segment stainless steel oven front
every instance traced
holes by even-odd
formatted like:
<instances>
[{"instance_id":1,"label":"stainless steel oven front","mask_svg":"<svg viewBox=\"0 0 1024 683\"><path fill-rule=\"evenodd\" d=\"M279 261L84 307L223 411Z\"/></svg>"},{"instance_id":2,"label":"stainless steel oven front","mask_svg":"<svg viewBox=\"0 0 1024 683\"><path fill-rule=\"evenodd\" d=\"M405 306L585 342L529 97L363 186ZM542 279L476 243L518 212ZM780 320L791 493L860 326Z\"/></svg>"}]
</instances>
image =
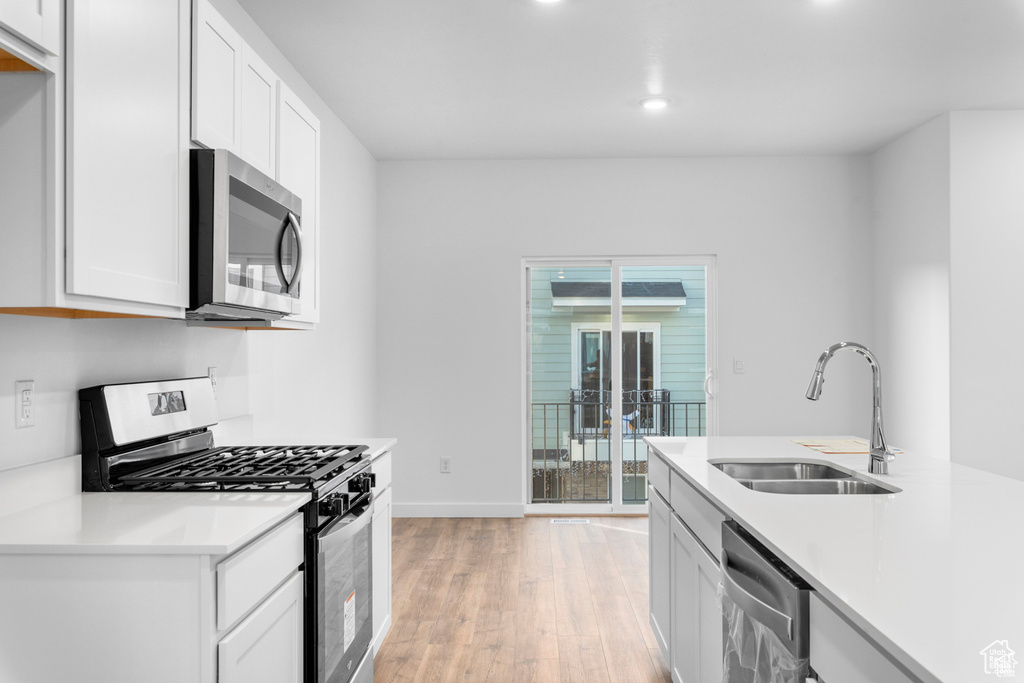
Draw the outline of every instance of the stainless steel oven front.
<instances>
[{"instance_id":1,"label":"stainless steel oven front","mask_svg":"<svg viewBox=\"0 0 1024 683\"><path fill-rule=\"evenodd\" d=\"M369 650L372 633L372 577L371 568L373 497L368 491L349 508L344 515L326 523L316 532L313 545L315 549L314 577L315 603L315 624L307 622L307 627L315 628L315 657L307 652L307 660L315 659L317 683L361 683L373 680L373 662Z\"/></svg>"},{"instance_id":2,"label":"stainless steel oven front","mask_svg":"<svg viewBox=\"0 0 1024 683\"><path fill-rule=\"evenodd\" d=\"M270 320L300 312L299 299L303 260L300 199L278 183L226 150L191 150L191 219L190 317L194 319L255 319Z\"/></svg>"}]
</instances>

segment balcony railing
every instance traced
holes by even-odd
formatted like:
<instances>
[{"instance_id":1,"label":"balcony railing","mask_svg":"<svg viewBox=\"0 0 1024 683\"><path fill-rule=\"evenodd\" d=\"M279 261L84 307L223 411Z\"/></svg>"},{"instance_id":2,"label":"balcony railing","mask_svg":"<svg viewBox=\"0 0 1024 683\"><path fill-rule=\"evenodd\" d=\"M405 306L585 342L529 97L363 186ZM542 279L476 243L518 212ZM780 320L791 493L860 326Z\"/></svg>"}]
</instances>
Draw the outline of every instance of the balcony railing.
<instances>
[{"instance_id":1,"label":"balcony railing","mask_svg":"<svg viewBox=\"0 0 1024 683\"><path fill-rule=\"evenodd\" d=\"M613 432L611 413L611 392L604 390L570 390L568 402L533 403L531 407L533 492L532 501L536 503L611 502L610 478L611 474L610 436ZM620 428L623 439L622 468L623 502L646 502L647 448L641 439L645 436L702 436L706 434L706 404L702 401L672 401L668 389L626 391L622 393L622 419Z\"/></svg>"}]
</instances>

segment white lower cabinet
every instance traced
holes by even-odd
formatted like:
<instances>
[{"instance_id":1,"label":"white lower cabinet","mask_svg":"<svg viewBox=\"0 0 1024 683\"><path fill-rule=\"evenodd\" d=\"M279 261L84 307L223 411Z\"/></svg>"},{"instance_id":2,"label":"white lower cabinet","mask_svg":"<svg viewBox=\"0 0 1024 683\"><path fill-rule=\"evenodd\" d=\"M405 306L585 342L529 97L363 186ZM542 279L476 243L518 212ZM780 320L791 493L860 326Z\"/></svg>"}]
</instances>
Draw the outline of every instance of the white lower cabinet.
<instances>
[{"instance_id":1,"label":"white lower cabinet","mask_svg":"<svg viewBox=\"0 0 1024 683\"><path fill-rule=\"evenodd\" d=\"M375 656L390 629L392 621L392 501L391 478L391 453L387 452L373 462L372 469L376 477L374 492L375 499L374 515L372 521L372 602L373 616L372 621L373 637L371 645L372 655Z\"/></svg>"},{"instance_id":2,"label":"white lower cabinet","mask_svg":"<svg viewBox=\"0 0 1024 683\"><path fill-rule=\"evenodd\" d=\"M912 683L916 680L902 671L876 646L840 616L816 594L812 593L810 597L810 664L821 680L830 683Z\"/></svg>"},{"instance_id":3,"label":"white lower cabinet","mask_svg":"<svg viewBox=\"0 0 1024 683\"><path fill-rule=\"evenodd\" d=\"M652 485L648 488L649 508L649 593L650 625L666 662L670 662L669 636L670 632L670 595L671 575L670 562L672 509Z\"/></svg>"},{"instance_id":4,"label":"white lower cabinet","mask_svg":"<svg viewBox=\"0 0 1024 683\"><path fill-rule=\"evenodd\" d=\"M721 547L720 525L725 516L685 481L673 473L671 477L652 477L652 481L660 482L661 489L649 486L650 623L675 683L720 683L723 673L723 638L722 615L718 592L721 574L718 562L708 550L710 546ZM651 470L665 469L663 462L653 462ZM706 538L694 534L693 528L700 529Z\"/></svg>"},{"instance_id":5,"label":"white lower cabinet","mask_svg":"<svg viewBox=\"0 0 1024 683\"><path fill-rule=\"evenodd\" d=\"M303 589L302 574L296 571L289 580L218 644L218 683L301 683L303 671Z\"/></svg>"},{"instance_id":6,"label":"white lower cabinet","mask_svg":"<svg viewBox=\"0 0 1024 683\"><path fill-rule=\"evenodd\" d=\"M717 596L720 573L718 565L678 516L673 514L671 522L671 643L670 667L674 680L684 683L715 683L722 680L723 662L723 642L722 615Z\"/></svg>"},{"instance_id":7,"label":"white lower cabinet","mask_svg":"<svg viewBox=\"0 0 1024 683\"><path fill-rule=\"evenodd\" d=\"M298 513L229 556L185 553L0 554L0 681L100 683L126 682L165 683L300 683L303 659L303 574L298 570L302 559L302 516Z\"/></svg>"}]
</instances>

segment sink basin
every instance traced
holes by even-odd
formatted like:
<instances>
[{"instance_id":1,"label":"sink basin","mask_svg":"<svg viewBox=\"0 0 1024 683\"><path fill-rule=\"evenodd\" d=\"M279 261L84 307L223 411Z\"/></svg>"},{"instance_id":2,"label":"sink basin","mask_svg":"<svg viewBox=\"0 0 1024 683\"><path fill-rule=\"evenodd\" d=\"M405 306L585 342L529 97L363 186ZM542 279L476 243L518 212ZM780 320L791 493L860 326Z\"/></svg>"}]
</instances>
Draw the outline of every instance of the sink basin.
<instances>
[{"instance_id":1,"label":"sink basin","mask_svg":"<svg viewBox=\"0 0 1024 683\"><path fill-rule=\"evenodd\" d=\"M898 493L900 489L893 487L884 486L856 478L845 479L763 480L737 480L741 484L750 489L767 493L796 494L884 494Z\"/></svg>"},{"instance_id":2,"label":"sink basin","mask_svg":"<svg viewBox=\"0 0 1024 683\"><path fill-rule=\"evenodd\" d=\"M826 463L795 460L791 461L780 461L710 462L713 466L734 479L740 484L751 490L769 493L823 495L848 494L885 494L898 493L900 489L862 479L852 472L832 466Z\"/></svg>"},{"instance_id":3,"label":"sink basin","mask_svg":"<svg viewBox=\"0 0 1024 683\"><path fill-rule=\"evenodd\" d=\"M823 463L793 461L791 462L729 462L711 463L717 468L733 478L743 480L831 480L852 478L853 474L830 466Z\"/></svg>"}]
</instances>

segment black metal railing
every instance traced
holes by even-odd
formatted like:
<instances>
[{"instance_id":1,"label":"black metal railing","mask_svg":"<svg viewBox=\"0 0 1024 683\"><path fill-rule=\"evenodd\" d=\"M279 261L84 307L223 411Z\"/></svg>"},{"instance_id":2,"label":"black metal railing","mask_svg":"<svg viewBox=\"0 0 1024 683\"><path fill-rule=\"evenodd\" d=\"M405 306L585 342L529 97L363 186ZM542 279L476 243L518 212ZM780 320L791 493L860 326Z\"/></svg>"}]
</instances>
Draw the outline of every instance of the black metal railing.
<instances>
[{"instance_id":1,"label":"black metal railing","mask_svg":"<svg viewBox=\"0 0 1024 683\"><path fill-rule=\"evenodd\" d=\"M533 502L611 502L610 436L612 432L610 392L605 390L571 390L568 402L540 402L531 404ZM622 395L622 451L623 502L646 502L647 448L641 439L645 436L702 436L706 434L706 404L702 401L672 401L668 389L624 391Z\"/></svg>"},{"instance_id":2,"label":"black metal railing","mask_svg":"<svg viewBox=\"0 0 1024 683\"><path fill-rule=\"evenodd\" d=\"M622 432L624 436L703 436L704 431L706 403L702 401L671 402L670 390L664 389L622 391ZM606 437L611 430L611 392L607 390L570 389L570 437L575 439L579 435L585 437L599 433Z\"/></svg>"}]
</instances>

